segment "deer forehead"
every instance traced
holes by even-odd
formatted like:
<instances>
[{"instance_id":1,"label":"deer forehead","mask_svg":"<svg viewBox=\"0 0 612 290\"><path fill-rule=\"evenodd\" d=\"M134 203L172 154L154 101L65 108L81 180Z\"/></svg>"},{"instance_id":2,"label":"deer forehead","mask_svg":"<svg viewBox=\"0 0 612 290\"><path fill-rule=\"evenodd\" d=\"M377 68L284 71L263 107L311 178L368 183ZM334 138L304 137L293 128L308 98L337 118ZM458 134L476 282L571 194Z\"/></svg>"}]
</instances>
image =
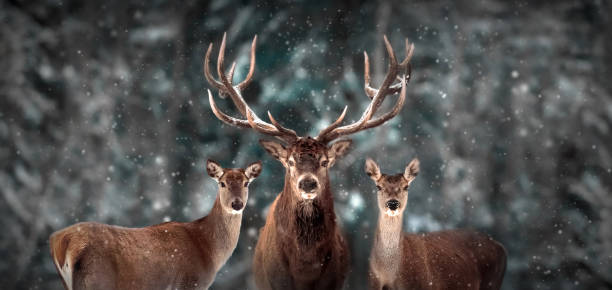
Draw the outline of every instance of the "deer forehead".
<instances>
[{"instance_id":1,"label":"deer forehead","mask_svg":"<svg viewBox=\"0 0 612 290\"><path fill-rule=\"evenodd\" d=\"M228 183L237 182L241 182L245 180L248 180L243 169L226 169L221 179Z\"/></svg>"},{"instance_id":2,"label":"deer forehead","mask_svg":"<svg viewBox=\"0 0 612 290\"><path fill-rule=\"evenodd\" d=\"M384 188L393 189L397 188L402 189L406 186L408 185L408 181L404 178L402 174L392 175L385 175L383 174L380 179L378 184Z\"/></svg>"},{"instance_id":3,"label":"deer forehead","mask_svg":"<svg viewBox=\"0 0 612 290\"><path fill-rule=\"evenodd\" d=\"M323 156L326 155L327 147L326 145L310 137L306 137L308 138L303 138L295 142L290 148L291 152L291 156L297 161L306 161L312 159L317 160Z\"/></svg>"}]
</instances>

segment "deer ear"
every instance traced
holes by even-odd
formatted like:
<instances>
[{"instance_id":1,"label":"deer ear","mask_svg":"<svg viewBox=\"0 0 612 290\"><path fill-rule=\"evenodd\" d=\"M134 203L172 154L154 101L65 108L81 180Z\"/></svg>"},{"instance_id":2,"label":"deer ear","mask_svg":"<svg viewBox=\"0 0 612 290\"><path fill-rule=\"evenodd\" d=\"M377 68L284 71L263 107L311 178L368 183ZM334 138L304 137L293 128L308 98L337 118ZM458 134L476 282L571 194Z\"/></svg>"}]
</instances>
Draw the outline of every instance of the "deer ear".
<instances>
[{"instance_id":1,"label":"deer ear","mask_svg":"<svg viewBox=\"0 0 612 290\"><path fill-rule=\"evenodd\" d=\"M216 162L213 160L209 159L208 158L206 167L208 175L210 176L217 181L219 180L219 179L223 174L223 168Z\"/></svg>"},{"instance_id":2,"label":"deer ear","mask_svg":"<svg viewBox=\"0 0 612 290\"><path fill-rule=\"evenodd\" d=\"M368 176L373 180L376 181L381 178L381 173L379 167L376 163L376 162L369 158L367 158L365 164L365 171Z\"/></svg>"},{"instance_id":3,"label":"deer ear","mask_svg":"<svg viewBox=\"0 0 612 290\"><path fill-rule=\"evenodd\" d=\"M263 140L259 140L259 142L264 149L271 155L284 164L287 157L287 151L285 147L281 144L273 141Z\"/></svg>"},{"instance_id":4,"label":"deer ear","mask_svg":"<svg viewBox=\"0 0 612 290\"><path fill-rule=\"evenodd\" d=\"M404 173L404 178L408 181L409 185L415 178L419 173L420 167L420 163L418 159L414 158L407 166Z\"/></svg>"},{"instance_id":5,"label":"deer ear","mask_svg":"<svg viewBox=\"0 0 612 290\"><path fill-rule=\"evenodd\" d=\"M250 181L251 181L258 177L262 170L262 164L260 160L249 165L245 170L245 174L249 180Z\"/></svg>"},{"instance_id":6,"label":"deer ear","mask_svg":"<svg viewBox=\"0 0 612 290\"><path fill-rule=\"evenodd\" d=\"M349 148L353 141L349 140L341 140L339 141L334 143L330 146L328 150L329 166L330 167L334 164L337 159L347 153Z\"/></svg>"}]
</instances>

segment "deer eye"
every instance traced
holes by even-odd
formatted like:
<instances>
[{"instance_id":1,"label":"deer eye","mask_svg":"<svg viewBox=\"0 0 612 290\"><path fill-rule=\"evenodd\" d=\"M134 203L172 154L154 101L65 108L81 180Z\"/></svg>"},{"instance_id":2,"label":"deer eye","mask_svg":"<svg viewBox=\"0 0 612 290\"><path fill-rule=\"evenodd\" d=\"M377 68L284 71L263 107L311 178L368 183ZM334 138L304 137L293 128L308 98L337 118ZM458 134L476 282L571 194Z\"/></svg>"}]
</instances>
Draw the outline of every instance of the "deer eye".
<instances>
[{"instance_id":1,"label":"deer eye","mask_svg":"<svg viewBox=\"0 0 612 290\"><path fill-rule=\"evenodd\" d=\"M248 187L249 183L248 181L244 183L244 187Z\"/></svg>"},{"instance_id":2,"label":"deer eye","mask_svg":"<svg viewBox=\"0 0 612 290\"><path fill-rule=\"evenodd\" d=\"M222 188L226 187L226 184L225 183L221 181L220 183L221 187L224 187Z\"/></svg>"},{"instance_id":3,"label":"deer eye","mask_svg":"<svg viewBox=\"0 0 612 290\"><path fill-rule=\"evenodd\" d=\"M323 167L327 167L329 163L329 161L328 160L324 160L321 162L321 166Z\"/></svg>"},{"instance_id":4,"label":"deer eye","mask_svg":"<svg viewBox=\"0 0 612 290\"><path fill-rule=\"evenodd\" d=\"M382 189L382 187L378 185L376 185L377 190L381 191Z\"/></svg>"},{"instance_id":5,"label":"deer eye","mask_svg":"<svg viewBox=\"0 0 612 290\"><path fill-rule=\"evenodd\" d=\"M409 188L409 186L405 186L403 190L407 191Z\"/></svg>"}]
</instances>

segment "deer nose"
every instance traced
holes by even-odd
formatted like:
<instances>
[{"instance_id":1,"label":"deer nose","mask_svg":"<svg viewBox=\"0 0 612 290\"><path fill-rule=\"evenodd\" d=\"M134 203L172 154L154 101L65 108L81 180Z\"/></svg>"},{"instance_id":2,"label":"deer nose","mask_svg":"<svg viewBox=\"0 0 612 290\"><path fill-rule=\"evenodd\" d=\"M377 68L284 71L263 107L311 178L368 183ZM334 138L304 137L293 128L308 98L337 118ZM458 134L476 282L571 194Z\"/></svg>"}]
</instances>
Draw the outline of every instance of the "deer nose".
<instances>
[{"instance_id":1,"label":"deer nose","mask_svg":"<svg viewBox=\"0 0 612 290\"><path fill-rule=\"evenodd\" d=\"M316 180L312 178L305 178L300 181L298 186L299 186L300 189L307 193L312 192L318 187L318 184Z\"/></svg>"},{"instance_id":2,"label":"deer nose","mask_svg":"<svg viewBox=\"0 0 612 290\"><path fill-rule=\"evenodd\" d=\"M241 200L237 199L235 199L231 204L231 206L234 210L239 211L239 210L243 209L244 204Z\"/></svg>"},{"instance_id":3,"label":"deer nose","mask_svg":"<svg viewBox=\"0 0 612 290\"><path fill-rule=\"evenodd\" d=\"M391 210L395 210L399 208L400 206L400 202L397 200L393 199L388 201L387 200L386 206Z\"/></svg>"}]
</instances>

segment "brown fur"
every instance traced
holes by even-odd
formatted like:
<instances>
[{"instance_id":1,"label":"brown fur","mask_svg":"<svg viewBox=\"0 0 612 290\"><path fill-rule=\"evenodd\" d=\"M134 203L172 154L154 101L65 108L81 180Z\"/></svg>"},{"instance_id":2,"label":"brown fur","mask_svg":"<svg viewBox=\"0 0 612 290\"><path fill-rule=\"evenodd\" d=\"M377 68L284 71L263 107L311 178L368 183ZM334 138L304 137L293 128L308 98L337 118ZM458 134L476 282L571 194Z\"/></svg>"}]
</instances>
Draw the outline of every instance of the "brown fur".
<instances>
[{"instance_id":1,"label":"brown fur","mask_svg":"<svg viewBox=\"0 0 612 290\"><path fill-rule=\"evenodd\" d=\"M452 230L421 234L403 234L402 229L403 213L407 201L408 193L407 189L418 173L418 160L414 159L403 174L390 176L381 174L377 165L370 160L366 161L366 171L379 187L378 202L380 213L373 247L370 257L370 272L369 277L371 289L500 289L506 266L506 253L504 247L490 237L476 232L464 230ZM398 200L401 204L398 215L392 216L385 213L388 209L386 204L387 200Z\"/></svg>"},{"instance_id":2,"label":"brown fur","mask_svg":"<svg viewBox=\"0 0 612 290\"><path fill-rule=\"evenodd\" d=\"M278 155L272 154L288 167L283 190L277 197L271 207L267 217L265 226L261 229L255 252L253 268L256 283L259 289L341 289L348 269L348 248L337 224L327 169L334 163L329 161L329 166L321 168L319 161L326 158L333 160L338 156L330 153L326 146L311 138L304 138L296 144ZM318 178L320 191L314 200L305 200L301 198L296 185L298 176L305 173L314 175ZM283 150L278 147L265 149L270 150L276 149ZM296 162L290 165L289 158Z\"/></svg>"},{"instance_id":3,"label":"brown fur","mask_svg":"<svg viewBox=\"0 0 612 290\"><path fill-rule=\"evenodd\" d=\"M374 248L370 259L370 289L500 289L506 265L506 253L503 246L489 237L475 232L460 230L450 230L424 234L400 234L400 245L394 255L387 256L383 254L384 251ZM386 274L387 267L390 263L389 259L399 259L397 272L390 271ZM376 240L380 238L383 234L377 234Z\"/></svg>"},{"instance_id":4,"label":"brown fur","mask_svg":"<svg viewBox=\"0 0 612 290\"><path fill-rule=\"evenodd\" d=\"M218 194L212 209L207 216L192 222L170 222L142 228L128 228L91 222L79 223L53 233L50 238L50 249L56 268L62 279L66 289L206 289L213 283L216 273L231 255L238 241L242 214L231 214L231 205L223 203L232 201L227 196L238 196L235 190L241 191L246 203L244 182L256 177L261 169L260 162L252 165L259 169L248 178L243 169L226 169L216 177L227 184L228 193Z\"/></svg>"}]
</instances>

